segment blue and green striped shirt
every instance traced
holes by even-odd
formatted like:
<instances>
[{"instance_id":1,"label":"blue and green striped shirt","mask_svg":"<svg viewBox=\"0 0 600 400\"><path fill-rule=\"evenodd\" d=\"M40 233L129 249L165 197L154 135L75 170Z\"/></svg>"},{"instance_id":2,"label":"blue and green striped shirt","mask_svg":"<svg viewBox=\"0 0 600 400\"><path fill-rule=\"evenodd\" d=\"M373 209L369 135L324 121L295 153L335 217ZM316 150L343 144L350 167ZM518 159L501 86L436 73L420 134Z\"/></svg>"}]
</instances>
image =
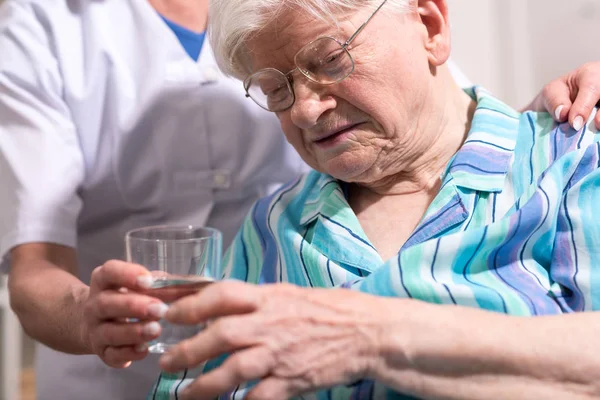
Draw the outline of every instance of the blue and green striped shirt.
<instances>
[{"instance_id":1,"label":"blue and green striped shirt","mask_svg":"<svg viewBox=\"0 0 600 400\"><path fill-rule=\"evenodd\" d=\"M259 284L285 282L311 287L344 287L377 295L418 299L432 303L461 305L521 316L531 316L600 309L600 212L594 212L600 205L600 136L591 121L578 133L565 124L557 125L548 114L529 112L520 114L493 97L483 89L477 87L468 91L478 103L467 140L447 166L441 189L413 233L394 258L384 262L366 236L346 200L340 183L330 176L313 172L289 184L255 204L226 255L222 276ZM306 399L394 399L408 398L369 381L348 387L339 387L302 397ZM157 399L173 399L177 385L183 386L195 375L191 373L182 381L182 375L163 375L152 395ZM223 395L223 399L241 399L247 389L242 387ZM214 368L219 361L207 363L206 369Z\"/></svg>"}]
</instances>

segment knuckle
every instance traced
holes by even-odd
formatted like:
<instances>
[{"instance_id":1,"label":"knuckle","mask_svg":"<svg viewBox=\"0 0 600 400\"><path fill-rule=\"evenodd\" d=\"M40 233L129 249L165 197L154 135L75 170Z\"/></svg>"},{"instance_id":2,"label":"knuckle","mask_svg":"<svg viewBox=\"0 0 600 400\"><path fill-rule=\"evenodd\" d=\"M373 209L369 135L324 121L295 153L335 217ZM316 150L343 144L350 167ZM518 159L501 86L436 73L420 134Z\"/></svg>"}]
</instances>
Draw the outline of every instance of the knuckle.
<instances>
[{"instance_id":1,"label":"knuckle","mask_svg":"<svg viewBox=\"0 0 600 400\"><path fill-rule=\"evenodd\" d=\"M144 327L142 323L132 323L127 326L127 335L131 337L139 338L143 338L147 336L144 332Z\"/></svg>"},{"instance_id":2,"label":"knuckle","mask_svg":"<svg viewBox=\"0 0 600 400\"><path fill-rule=\"evenodd\" d=\"M227 302L232 299L234 299L233 293L235 293L238 289L236 284L232 282L225 282L222 284L216 286L216 291L215 295L217 296L219 300L223 302Z\"/></svg>"},{"instance_id":3,"label":"knuckle","mask_svg":"<svg viewBox=\"0 0 600 400\"><path fill-rule=\"evenodd\" d=\"M109 260L104 263L104 267L108 268L106 269L111 269L120 264L120 261L114 259L110 259L112 260Z\"/></svg>"},{"instance_id":4,"label":"knuckle","mask_svg":"<svg viewBox=\"0 0 600 400\"><path fill-rule=\"evenodd\" d=\"M548 98L552 96L556 87L557 83L556 81L552 81L544 86L541 93L544 97Z\"/></svg>"},{"instance_id":5,"label":"knuckle","mask_svg":"<svg viewBox=\"0 0 600 400\"><path fill-rule=\"evenodd\" d=\"M313 370L309 370L305 372L304 379L303 379L307 384L310 387L317 387L323 384L323 376L322 371Z\"/></svg>"},{"instance_id":6,"label":"knuckle","mask_svg":"<svg viewBox=\"0 0 600 400\"><path fill-rule=\"evenodd\" d=\"M581 72L585 73L589 73L600 72L600 62L586 62L580 67Z\"/></svg>"},{"instance_id":7,"label":"knuckle","mask_svg":"<svg viewBox=\"0 0 600 400\"><path fill-rule=\"evenodd\" d=\"M600 82L595 82L591 81L587 83L585 87L581 88L582 89L587 91L590 95L595 96L600 95Z\"/></svg>"},{"instance_id":8,"label":"knuckle","mask_svg":"<svg viewBox=\"0 0 600 400\"><path fill-rule=\"evenodd\" d=\"M238 341L236 331L234 326L232 326L233 324L227 321L217 320L213 326L213 328L219 341L227 347L235 347Z\"/></svg>"},{"instance_id":9,"label":"knuckle","mask_svg":"<svg viewBox=\"0 0 600 400\"><path fill-rule=\"evenodd\" d=\"M109 366L113 368L122 368L126 362L130 361L130 356L129 358L126 349L116 349L112 347L106 347L103 353L103 357L102 358L105 363Z\"/></svg>"},{"instance_id":10,"label":"knuckle","mask_svg":"<svg viewBox=\"0 0 600 400\"><path fill-rule=\"evenodd\" d=\"M90 310L96 319L100 320L110 317L112 305L112 301L110 297L106 293L102 293L97 296L95 300L90 305L91 309Z\"/></svg>"},{"instance_id":11,"label":"knuckle","mask_svg":"<svg viewBox=\"0 0 600 400\"><path fill-rule=\"evenodd\" d=\"M137 300L134 296L126 295L122 295L122 300L121 298L122 306L127 312L131 314L135 314L132 316L137 316L138 312L141 308L138 304Z\"/></svg>"},{"instance_id":12,"label":"knuckle","mask_svg":"<svg viewBox=\"0 0 600 400\"><path fill-rule=\"evenodd\" d=\"M241 355L237 355L239 356L232 358L230 363L234 374L238 382L239 381L245 381L252 378L252 374L256 367L256 361L251 360Z\"/></svg>"},{"instance_id":13,"label":"knuckle","mask_svg":"<svg viewBox=\"0 0 600 400\"><path fill-rule=\"evenodd\" d=\"M174 355L176 359L180 360L186 365L192 365L196 362L195 351L193 344L190 340L184 340L178 345L178 349Z\"/></svg>"},{"instance_id":14,"label":"knuckle","mask_svg":"<svg viewBox=\"0 0 600 400\"><path fill-rule=\"evenodd\" d=\"M98 327L98 336L100 339L101 343L111 345L117 345L117 335L115 331L110 325L104 324Z\"/></svg>"},{"instance_id":15,"label":"knuckle","mask_svg":"<svg viewBox=\"0 0 600 400\"><path fill-rule=\"evenodd\" d=\"M272 385L264 385L259 387L250 393L247 397L248 400L280 400L286 397L281 393Z\"/></svg>"},{"instance_id":16,"label":"knuckle","mask_svg":"<svg viewBox=\"0 0 600 400\"><path fill-rule=\"evenodd\" d=\"M95 282L101 279L102 276L104 271L105 265L101 266L99 266L93 269L91 276L91 282Z\"/></svg>"}]
</instances>

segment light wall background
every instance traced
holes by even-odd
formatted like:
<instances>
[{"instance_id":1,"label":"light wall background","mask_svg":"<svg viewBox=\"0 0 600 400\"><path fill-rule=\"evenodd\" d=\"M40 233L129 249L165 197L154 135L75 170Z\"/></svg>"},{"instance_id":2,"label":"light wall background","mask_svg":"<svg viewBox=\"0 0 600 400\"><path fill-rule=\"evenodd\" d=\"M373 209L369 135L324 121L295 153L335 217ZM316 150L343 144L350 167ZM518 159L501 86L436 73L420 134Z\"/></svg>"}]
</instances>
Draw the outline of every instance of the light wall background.
<instances>
[{"instance_id":1,"label":"light wall background","mask_svg":"<svg viewBox=\"0 0 600 400\"><path fill-rule=\"evenodd\" d=\"M540 91L544 84L589 61L600 61L600 0L448 0L453 38L452 58L473 83L482 85L500 98L515 107L525 106Z\"/></svg>"}]
</instances>

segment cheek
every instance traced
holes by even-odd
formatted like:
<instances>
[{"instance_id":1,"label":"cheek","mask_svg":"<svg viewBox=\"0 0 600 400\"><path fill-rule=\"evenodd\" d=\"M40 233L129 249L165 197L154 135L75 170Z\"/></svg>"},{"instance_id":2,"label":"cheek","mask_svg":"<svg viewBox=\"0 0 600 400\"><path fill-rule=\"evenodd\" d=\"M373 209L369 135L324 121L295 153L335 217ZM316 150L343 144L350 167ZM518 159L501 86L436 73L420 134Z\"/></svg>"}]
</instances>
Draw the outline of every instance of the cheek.
<instances>
[{"instance_id":1,"label":"cheek","mask_svg":"<svg viewBox=\"0 0 600 400\"><path fill-rule=\"evenodd\" d=\"M278 115L280 122L281 127L285 136L287 140L295 149L304 160L309 161L305 159L308 155L302 136L301 130L296 127L292 122L289 116L289 111L284 115Z\"/></svg>"},{"instance_id":2,"label":"cheek","mask_svg":"<svg viewBox=\"0 0 600 400\"><path fill-rule=\"evenodd\" d=\"M339 93L349 105L352 110L356 114L355 110L367 117L377 130L383 134L390 129L389 122L395 114L394 110L398 108L397 98L391 95L392 91L385 84L380 84L371 76L357 74L352 80L348 79L343 89L343 93Z\"/></svg>"}]
</instances>

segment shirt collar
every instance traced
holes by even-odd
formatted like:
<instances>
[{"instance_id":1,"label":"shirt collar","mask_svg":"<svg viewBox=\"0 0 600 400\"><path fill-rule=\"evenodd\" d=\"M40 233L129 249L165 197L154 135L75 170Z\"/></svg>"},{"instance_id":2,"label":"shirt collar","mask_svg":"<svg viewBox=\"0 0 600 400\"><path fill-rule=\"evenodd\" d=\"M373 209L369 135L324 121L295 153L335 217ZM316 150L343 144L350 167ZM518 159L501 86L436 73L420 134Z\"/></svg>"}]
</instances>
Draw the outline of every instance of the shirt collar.
<instances>
[{"instance_id":1,"label":"shirt collar","mask_svg":"<svg viewBox=\"0 0 600 400\"><path fill-rule=\"evenodd\" d=\"M512 162L519 129L520 115L521 114L494 97L484 89L477 86L467 90L467 94L477 101L477 105L466 141L449 163L446 173L445 180L454 179L454 185L477 191L498 192L503 190L507 173Z\"/></svg>"},{"instance_id":2,"label":"shirt collar","mask_svg":"<svg viewBox=\"0 0 600 400\"><path fill-rule=\"evenodd\" d=\"M310 224L318 215L323 214L327 215L334 210L339 209L340 204L349 208L349 206L339 183L336 179L329 175L319 173L311 170L310 174L319 174L319 178L311 188L305 201L300 221L300 224L305 225Z\"/></svg>"},{"instance_id":3,"label":"shirt collar","mask_svg":"<svg viewBox=\"0 0 600 400\"><path fill-rule=\"evenodd\" d=\"M450 162L445 175L445 180L453 179L455 185L469 189L481 191L498 192L502 191L508 170L511 164L517 138L520 114L494 97L482 87L474 87L466 91L477 103L470 130L466 141ZM301 216L300 223L306 225L312 222L319 214L331 216L336 210L340 210L340 206L349 207L341 186L335 178L321 173L319 178L309 191Z\"/></svg>"}]
</instances>

